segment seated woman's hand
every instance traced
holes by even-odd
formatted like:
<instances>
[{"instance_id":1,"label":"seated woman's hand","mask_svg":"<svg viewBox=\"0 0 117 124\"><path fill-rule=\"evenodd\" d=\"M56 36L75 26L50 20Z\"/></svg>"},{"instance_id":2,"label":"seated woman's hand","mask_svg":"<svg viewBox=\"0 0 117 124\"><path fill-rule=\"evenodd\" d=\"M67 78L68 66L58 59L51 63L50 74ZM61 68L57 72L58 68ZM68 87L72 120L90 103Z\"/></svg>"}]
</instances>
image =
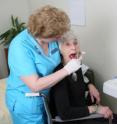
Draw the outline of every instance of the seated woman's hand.
<instances>
[{"instance_id":1,"label":"seated woman's hand","mask_svg":"<svg viewBox=\"0 0 117 124\"><path fill-rule=\"evenodd\" d=\"M92 102L94 102L94 97L96 99L96 103L99 104L100 102L100 96L99 92L93 84L89 84L88 86L90 95L91 97Z\"/></svg>"},{"instance_id":2,"label":"seated woman's hand","mask_svg":"<svg viewBox=\"0 0 117 124\"><path fill-rule=\"evenodd\" d=\"M105 117L103 118L113 118L113 115L111 109L107 106L100 106L102 105L98 106L97 111L97 113L101 114Z\"/></svg>"}]
</instances>

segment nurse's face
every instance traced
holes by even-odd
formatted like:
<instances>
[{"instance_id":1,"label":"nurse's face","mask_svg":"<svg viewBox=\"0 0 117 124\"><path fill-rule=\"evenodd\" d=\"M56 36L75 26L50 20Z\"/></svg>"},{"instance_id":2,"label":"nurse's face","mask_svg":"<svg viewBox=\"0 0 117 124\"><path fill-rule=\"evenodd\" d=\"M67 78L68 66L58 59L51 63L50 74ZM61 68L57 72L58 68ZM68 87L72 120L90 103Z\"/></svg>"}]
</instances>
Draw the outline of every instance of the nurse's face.
<instances>
[{"instance_id":1,"label":"nurse's face","mask_svg":"<svg viewBox=\"0 0 117 124\"><path fill-rule=\"evenodd\" d=\"M61 47L60 50L63 57L63 59L65 63L66 64L69 60L74 59L75 59L79 58L80 48L79 44L77 40L78 39L74 39L74 40L67 41L63 43L61 43Z\"/></svg>"},{"instance_id":2,"label":"nurse's face","mask_svg":"<svg viewBox=\"0 0 117 124\"><path fill-rule=\"evenodd\" d=\"M56 37L46 38L42 38L41 41L47 43L55 41L60 41L58 40L62 37L58 36L54 36Z\"/></svg>"}]
</instances>

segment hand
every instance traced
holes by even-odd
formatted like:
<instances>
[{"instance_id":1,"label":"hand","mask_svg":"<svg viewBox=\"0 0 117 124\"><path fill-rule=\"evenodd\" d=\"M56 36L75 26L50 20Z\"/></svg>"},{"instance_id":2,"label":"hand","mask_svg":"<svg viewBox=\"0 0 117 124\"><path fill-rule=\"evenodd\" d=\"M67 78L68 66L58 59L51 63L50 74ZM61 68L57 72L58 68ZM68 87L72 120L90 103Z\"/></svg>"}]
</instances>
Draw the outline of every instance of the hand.
<instances>
[{"instance_id":1,"label":"hand","mask_svg":"<svg viewBox=\"0 0 117 124\"><path fill-rule=\"evenodd\" d=\"M64 68L68 73L69 75L74 72L78 70L80 67L81 69L81 61L78 59L71 59L64 67Z\"/></svg>"},{"instance_id":2,"label":"hand","mask_svg":"<svg viewBox=\"0 0 117 124\"><path fill-rule=\"evenodd\" d=\"M94 97L96 99L96 103L99 104L100 102L100 95L98 91L94 85L93 84L89 84L88 86L90 95L91 97L92 102L94 102Z\"/></svg>"},{"instance_id":3,"label":"hand","mask_svg":"<svg viewBox=\"0 0 117 124\"><path fill-rule=\"evenodd\" d=\"M101 114L105 117L103 118L113 118L113 116L112 112L110 108L106 106L100 106L102 105L98 106L97 113Z\"/></svg>"}]
</instances>

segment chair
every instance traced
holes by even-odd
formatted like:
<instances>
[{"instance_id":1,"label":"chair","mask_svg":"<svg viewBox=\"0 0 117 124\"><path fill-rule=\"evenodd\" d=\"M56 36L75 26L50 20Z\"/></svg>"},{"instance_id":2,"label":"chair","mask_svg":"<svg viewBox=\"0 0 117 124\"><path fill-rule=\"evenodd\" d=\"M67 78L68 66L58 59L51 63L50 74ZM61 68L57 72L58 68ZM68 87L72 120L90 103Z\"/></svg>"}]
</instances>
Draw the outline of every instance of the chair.
<instances>
[{"instance_id":1,"label":"chair","mask_svg":"<svg viewBox=\"0 0 117 124\"><path fill-rule=\"evenodd\" d=\"M43 99L46 112L47 116L47 120L48 124L53 124L53 122L57 122L61 123L62 122L67 122L79 120L93 119L96 118L102 118L104 117L100 114L92 114L88 116L84 117L78 118L67 120L63 120L58 116L57 116L54 118L52 118L52 116L50 112L49 105L49 99L45 94L41 93L39 94L41 95ZM108 124L112 124L112 120L110 117L108 120Z\"/></svg>"},{"instance_id":2,"label":"chair","mask_svg":"<svg viewBox=\"0 0 117 124\"><path fill-rule=\"evenodd\" d=\"M53 124L53 122L59 122L59 123L63 122L67 122L79 120L91 119L98 118L102 118L104 117L100 114L92 114L88 116L84 117L78 118L67 120L63 120L58 116L57 116L54 118L52 118L52 116L50 112L49 103L49 99L45 94L41 93L39 94L42 96L44 103L45 109L47 114L47 118L48 124ZM88 69L86 73L85 72L85 76L89 79L89 81L92 83L96 82L94 80L94 74L92 70ZM112 124L112 120L110 117L109 122L109 124ZM88 89L87 87L86 91Z\"/></svg>"}]
</instances>

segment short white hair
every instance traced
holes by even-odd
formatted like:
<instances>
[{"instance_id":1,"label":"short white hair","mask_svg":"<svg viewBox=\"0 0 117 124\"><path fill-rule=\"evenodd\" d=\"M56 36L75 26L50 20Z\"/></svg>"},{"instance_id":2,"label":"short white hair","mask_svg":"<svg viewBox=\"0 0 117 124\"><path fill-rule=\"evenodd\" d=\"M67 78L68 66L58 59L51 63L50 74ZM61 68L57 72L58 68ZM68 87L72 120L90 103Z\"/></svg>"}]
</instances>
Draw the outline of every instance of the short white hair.
<instances>
[{"instance_id":1,"label":"short white hair","mask_svg":"<svg viewBox=\"0 0 117 124\"><path fill-rule=\"evenodd\" d=\"M73 31L71 31L71 30L67 32L62 35L59 42L59 47L61 51L61 46L63 43L75 40L78 41L78 39L76 35L75 35Z\"/></svg>"}]
</instances>

